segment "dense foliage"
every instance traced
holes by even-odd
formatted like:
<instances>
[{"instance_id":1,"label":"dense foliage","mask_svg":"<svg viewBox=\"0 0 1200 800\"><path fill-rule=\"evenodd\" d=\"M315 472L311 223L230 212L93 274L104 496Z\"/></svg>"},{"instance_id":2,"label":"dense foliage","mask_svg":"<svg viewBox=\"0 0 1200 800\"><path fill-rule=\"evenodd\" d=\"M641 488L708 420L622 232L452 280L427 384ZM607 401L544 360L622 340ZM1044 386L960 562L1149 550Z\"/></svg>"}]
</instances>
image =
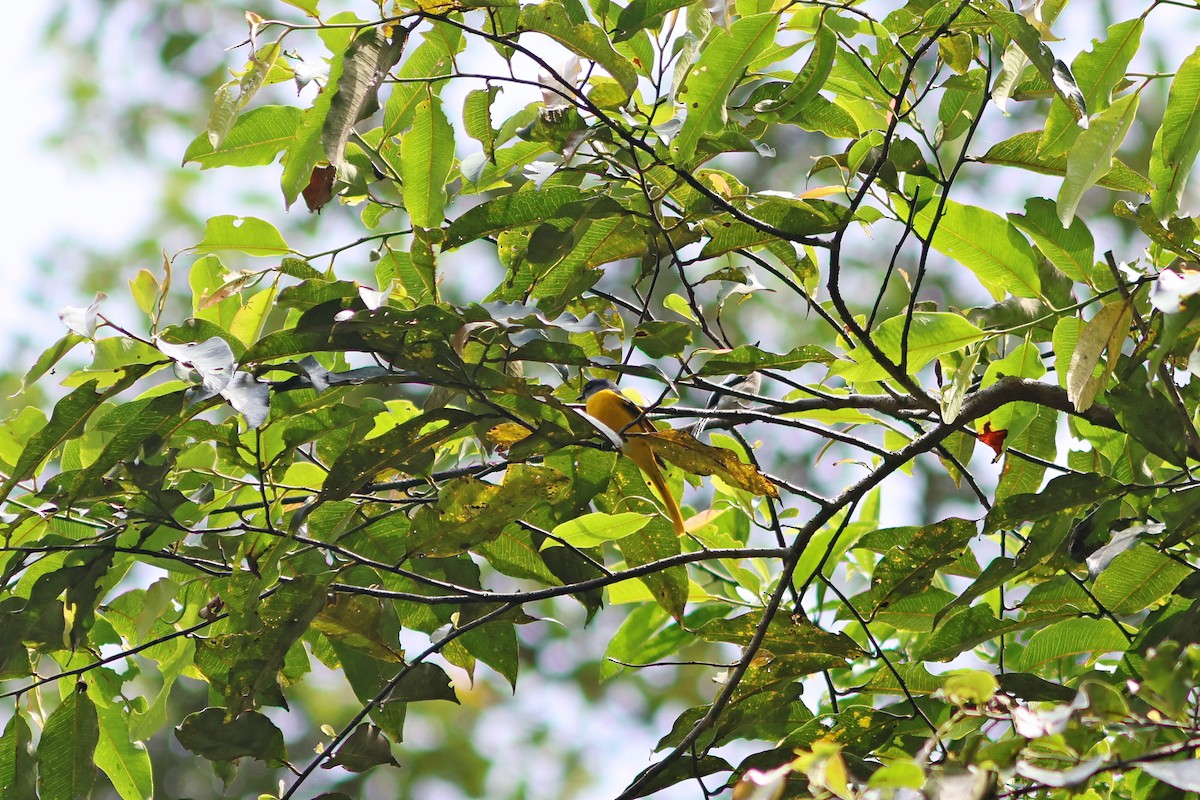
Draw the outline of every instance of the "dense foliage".
<instances>
[{"instance_id":1,"label":"dense foliage","mask_svg":"<svg viewBox=\"0 0 1200 800\"><path fill-rule=\"evenodd\" d=\"M548 642L573 642L580 690L627 681L651 693L656 670L696 699L663 728L652 765L611 761L619 795L774 797L1170 797L1200 789L1200 673L1197 433L1200 229L1181 209L1200 143L1200 50L1160 53L1165 71L1132 72L1146 36L1189 4L1148 1L1075 54L1054 33L1066 0L1008 5L997 0L778 2L423 0L328 10L316 0L287 0L226 37L244 55L182 160L201 167L270 167L281 183L278 215L321 212L302 243L267 218L229 214L209 218L200 243L128 277L131 301L64 309L67 332L25 375L26 394L0 434L3 487L0 791L3 798L198 795L208 783L162 789L182 768L271 798L360 796L415 780L405 721L472 710L451 705L497 680L549 718L557 709L525 681ZM617 431L584 412L577 395L593 377L618 378L659 430ZM680 538L635 463L618 452L630 440L660 458L687 522ZM526 777L512 796L568 796L588 785ZM1013 209L978 188L1036 175ZM353 707L314 700L329 680L347 688ZM464 764L492 756L481 739L454 743ZM465 794L484 795L463 769L439 775ZM188 287L190 316L173 312Z\"/></svg>"}]
</instances>

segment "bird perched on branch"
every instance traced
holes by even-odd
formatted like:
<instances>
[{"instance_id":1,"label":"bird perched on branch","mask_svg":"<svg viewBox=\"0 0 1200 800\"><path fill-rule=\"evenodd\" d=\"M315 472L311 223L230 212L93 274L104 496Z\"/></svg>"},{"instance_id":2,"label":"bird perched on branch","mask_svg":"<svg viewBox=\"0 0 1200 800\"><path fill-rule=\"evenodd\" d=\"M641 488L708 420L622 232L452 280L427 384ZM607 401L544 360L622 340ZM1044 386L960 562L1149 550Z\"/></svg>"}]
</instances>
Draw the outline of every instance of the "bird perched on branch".
<instances>
[{"instance_id":1,"label":"bird perched on branch","mask_svg":"<svg viewBox=\"0 0 1200 800\"><path fill-rule=\"evenodd\" d=\"M721 384L722 388L712 393L706 406L706 410L739 410L748 408L751 401L745 398L726 390L731 390L743 394L757 394L761 386L761 375L756 372L745 375L733 375ZM703 431L712 420L708 417L702 417L691 429L692 436L698 438Z\"/></svg>"},{"instance_id":2,"label":"bird perched on branch","mask_svg":"<svg viewBox=\"0 0 1200 800\"><path fill-rule=\"evenodd\" d=\"M625 433L653 433L657 430L653 423L645 417L643 409L623 395L613 380L597 379L587 383L580 397L585 404L586 413L622 437L621 452L630 458L643 472L660 497L674 526L675 533L681 537L686 531L681 511L677 501L670 491L660 467L661 463L647 443L637 438L626 438Z\"/></svg>"}]
</instances>

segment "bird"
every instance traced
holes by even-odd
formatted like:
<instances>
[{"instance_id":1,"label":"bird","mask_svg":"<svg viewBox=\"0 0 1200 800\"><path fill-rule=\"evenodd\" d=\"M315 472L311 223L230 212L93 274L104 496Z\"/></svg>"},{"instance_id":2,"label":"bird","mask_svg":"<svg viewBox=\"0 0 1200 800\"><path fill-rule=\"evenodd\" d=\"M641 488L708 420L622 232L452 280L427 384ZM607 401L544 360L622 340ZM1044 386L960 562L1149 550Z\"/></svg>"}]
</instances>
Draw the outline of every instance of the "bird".
<instances>
[{"instance_id":1,"label":"bird","mask_svg":"<svg viewBox=\"0 0 1200 800\"><path fill-rule=\"evenodd\" d=\"M635 438L631 440L623 436L624 432L643 433L652 433L657 430L653 423L645 417L643 409L623 395L613 381L606 379L595 379L587 382L579 399L584 402L586 413L621 436L623 442L621 451L639 467L660 496L667 510L677 536L684 536L686 530L681 511L677 501L670 491L660 467L661 463L648 444Z\"/></svg>"},{"instance_id":2,"label":"bird","mask_svg":"<svg viewBox=\"0 0 1200 800\"><path fill-rule=\"evenodd\" d=\"M717 390L712 393L706 406L706 410L726 410L745 409L750 405L750 401L743 397L724 390L731 390L743 394L757 394L761 386L761 374L754 372L747 375L733 375L721 384L723 390ZM693 437L698 438L712 419L708 417L703 417L696 422L691 431Z\"/></svg>"}]
</instances>

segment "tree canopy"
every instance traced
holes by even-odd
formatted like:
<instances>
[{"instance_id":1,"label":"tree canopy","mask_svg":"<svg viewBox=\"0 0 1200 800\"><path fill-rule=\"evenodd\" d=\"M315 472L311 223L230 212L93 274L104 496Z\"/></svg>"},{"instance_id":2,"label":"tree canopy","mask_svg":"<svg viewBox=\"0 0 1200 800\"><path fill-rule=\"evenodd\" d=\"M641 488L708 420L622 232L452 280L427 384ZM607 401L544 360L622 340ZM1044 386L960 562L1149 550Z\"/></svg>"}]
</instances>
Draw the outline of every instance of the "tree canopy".
<instances>
[{"instance_id":1,"label":"tree canopy","mask_svg":"<svg viewBox=\"0 0 1200 800\"><path fill-rule=\"evenodd\" d=\"M365 797L447 787L458 796L836 798L1167 797L1200 790L1200 633L1198 418L1200 243L1187 181L1200 149L1200 48L1161 48L1198 9L1166 0L1124 5L1089 47L1070 45L1067 1L915 0L896 2L629 0L419 0L388 3L281 0L214 34L237 55L180 160L191 169L248 168L274 201L250 214L232 199L189 247L164 241L162 264L123 275L129 287L60 314L67 332L31 365L0 433L0 691L0 796L14 800L160 796ZM649 731L646 752L593 752L617 686L632 686L637 709L621 723ZM578 397L591 378L615 379L642 415L619 427ZM681 537L631 454L649 452L684 510ZM501 751L483 730L481 708L494 708L517 745ZM584 711L556 703L553 679L569 684ZM577 739L543 735L574 713Z\"/></svg>"}]
</instances>

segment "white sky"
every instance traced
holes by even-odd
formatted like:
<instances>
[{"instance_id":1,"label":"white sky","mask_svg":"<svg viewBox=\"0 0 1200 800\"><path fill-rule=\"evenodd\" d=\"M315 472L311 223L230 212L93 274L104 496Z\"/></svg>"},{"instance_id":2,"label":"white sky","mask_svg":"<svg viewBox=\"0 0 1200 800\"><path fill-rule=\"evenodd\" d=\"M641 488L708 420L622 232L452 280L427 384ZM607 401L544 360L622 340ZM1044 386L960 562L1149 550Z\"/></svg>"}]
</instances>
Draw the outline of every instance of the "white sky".
<instances>
[{"instance_id":1,"label":"white sky","mask_svg":"<svg viewBox=\"0 0 1200 800\"><path fill-rule=\"evenodd\" d=\"M57 307L82 300L81 278L53 271L40 273L36 258L47 255L50 244L65 236L99 245L115 245L128 240L146 214L143 204L156 193L138 190L140 177L116 170L92 172L74 165L41 144L63 112L59 98L63 71L52 55L39 48L40 32L52 7L37 3L15 3L6 8L6 24L0 38L0 74L10 76L7 107L21 110L0 127L0 151L5 153L9 181L0 221L3 245L0 249L0 275L5 280L0 295L0 354L11 354L15 339L31 342L35 354L66 332L57 319ZM33 299L45 296L44 304Z\"/></svg>"}]
</instances>

